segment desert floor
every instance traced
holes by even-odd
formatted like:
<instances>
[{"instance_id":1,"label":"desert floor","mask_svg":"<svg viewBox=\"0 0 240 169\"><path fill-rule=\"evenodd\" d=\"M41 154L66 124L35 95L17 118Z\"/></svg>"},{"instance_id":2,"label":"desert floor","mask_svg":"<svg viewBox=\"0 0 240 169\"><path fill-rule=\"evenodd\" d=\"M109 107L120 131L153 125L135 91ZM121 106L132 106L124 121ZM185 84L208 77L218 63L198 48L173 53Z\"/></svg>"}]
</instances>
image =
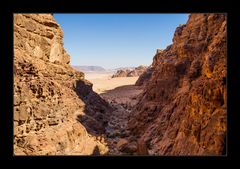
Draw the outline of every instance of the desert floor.
<instances>
[{"instance_id":1,"label":"desert floor","mask_svg":"<svg viewBox=\"0 0 240 169\"><path fill-rule=\"evenodd\" d=\"M104 93L108 91L116 88L122 86L130 85L134 85L138 78L139 77L123 77L111 78L111 77L113 74L113 72L101 73L96 73L92 72L94 73L85 73L85 78L91 82L93 83L93 90L97 93L99 94Z\"/></svg>"},{"instance_id":2,"label":"desert floor","mask_svg":"<svg viewBox=\"0 0 240 169\"><path fill-rule=\"evenodd\" d=\"M127 129L127 122L131 114L131 110L134 105L138 102L138 96L142 91L141 87L134 85L138 78L139 77L125 77L111 78L112 73L85 73L85 78L93 83L93 90L97 93L112 106L114 110L110 116L109 122L106 128L106 141L108 145L110 150L108 153L110 155L125 155L119 150L118 143L121 139L128 139L129 135L129 131Z\"/></svg>"}]
</instances>

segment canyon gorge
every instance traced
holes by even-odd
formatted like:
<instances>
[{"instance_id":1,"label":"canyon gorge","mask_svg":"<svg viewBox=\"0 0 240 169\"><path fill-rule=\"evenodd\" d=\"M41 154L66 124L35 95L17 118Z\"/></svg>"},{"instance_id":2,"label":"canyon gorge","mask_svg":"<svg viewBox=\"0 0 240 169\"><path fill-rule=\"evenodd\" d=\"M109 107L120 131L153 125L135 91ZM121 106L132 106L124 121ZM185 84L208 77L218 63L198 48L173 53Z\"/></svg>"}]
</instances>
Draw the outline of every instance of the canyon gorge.
<instances>
[{"instance_id":1,"label":"canyon gorge","mask_svg":"<svg viewBox=\"0 0 240 169\"><path fill-rule=\"evenodd\" d=\"M84 73L70 66L70 57L63 45L63 31L52 14L14 14L14 63L13 67L14 79L14 102L13 109L14 117L13 121L14 127L14 155L164 155L169 156L190 155L225 155L227 143L227 111L226 107L227 99L226 79L227 65L227 40L226 33L227 29L226 16L222 14L190 14L187 23L176 28L173 39L173 43L163 50L157 50L150 67L140 67L133 72L129 71L118 71L113 79L124 76L137 76L135 84L122 86L103 92L93 91L93 84L86 78Z\"/></svg>"}]
</instances>

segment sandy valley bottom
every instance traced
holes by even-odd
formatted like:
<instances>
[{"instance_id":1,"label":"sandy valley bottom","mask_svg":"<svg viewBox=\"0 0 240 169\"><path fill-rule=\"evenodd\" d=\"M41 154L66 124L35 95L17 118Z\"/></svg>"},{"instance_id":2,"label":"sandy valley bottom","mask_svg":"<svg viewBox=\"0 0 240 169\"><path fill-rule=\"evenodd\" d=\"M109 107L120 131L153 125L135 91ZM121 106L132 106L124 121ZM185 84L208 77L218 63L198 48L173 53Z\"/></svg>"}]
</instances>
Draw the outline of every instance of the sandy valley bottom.
<instances>
[{"instance_id":1,"label":"sandy valley bottom","mask_svg":"<svg viewBox=\"0 0 240 169\"><path fill-rule=\"evenodd\" d=\"M107 73L85 73L85 78L91 82L93 83L93 90L97 93L99 94L104 93L108 91L116 88L120 86L133 85L134 85L138 78L138 76L136 77L120 77L112 78L110 77L114 74L111 72Z\"/></svg>"},{"instance_id":2,"label":"sandy valley bottom","mask_svg":"<svg viewBox=\"0 0 240 169\"><path fill-rule=\"evenodd\" d=\"M129 133L127 130L127 122L129 118L132 107L138 102L138 96L142 91L141 87L134 85L138 78L139 77L121 77L111 78L112 73L85 73L85 78L90 81L93 85L93 90L97 93L113 107L114 109L110 117L110 122L106 128L106 132L108 147L109 145L109 150L108 154L112 155L116 155L125 154L121 150L121 146L118 144L124 139L128 139Z\"/></svg>"}]
</instances>

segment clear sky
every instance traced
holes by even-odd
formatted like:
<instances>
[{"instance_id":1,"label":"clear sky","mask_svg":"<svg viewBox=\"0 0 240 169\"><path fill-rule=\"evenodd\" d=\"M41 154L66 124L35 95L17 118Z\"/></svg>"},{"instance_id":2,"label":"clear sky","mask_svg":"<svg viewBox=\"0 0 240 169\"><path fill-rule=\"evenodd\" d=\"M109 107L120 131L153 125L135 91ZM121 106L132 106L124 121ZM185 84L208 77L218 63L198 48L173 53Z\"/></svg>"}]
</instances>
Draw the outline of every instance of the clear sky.
<instances>
[{"instance_id":1,"label":"clear sky","mask_svg":"<svg viewBox=\"0 0 240 169\"><path fill-rule=\"evenodd\" d=\"M129 67L143 65L149 65L152 63L152 59L155 54L157 48L164 49L171 44L174 32L176 28L180 24L185 24L188 18L188 14L54 14L54 17L61 27L64 33L64 46L71 58L70 65L78 65L101 66L107 69L122 67Z\"/></svg>"}]
</instances>

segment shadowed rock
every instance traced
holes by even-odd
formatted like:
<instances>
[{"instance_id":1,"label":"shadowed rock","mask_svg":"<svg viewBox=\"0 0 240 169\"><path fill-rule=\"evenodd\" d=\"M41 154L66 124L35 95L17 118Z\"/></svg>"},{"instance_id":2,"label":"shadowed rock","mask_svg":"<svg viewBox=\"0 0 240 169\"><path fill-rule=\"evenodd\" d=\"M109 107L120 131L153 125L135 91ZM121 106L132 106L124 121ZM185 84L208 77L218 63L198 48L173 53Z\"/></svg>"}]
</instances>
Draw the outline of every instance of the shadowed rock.
<instances>
[{"instance_id":1,"label":"shadowed rock","mask_svg":"<svg viewBox=\"0 0 240 169\"><path fill-rule=\"evenodd\" d=\"M51 14L14 14L14 154L19 155L91 155L95 147L99 147L99 154L105 154L108 150L106 145L96 140L100 132L104 132L104 123L103 118L98 117L103 116L110 111L108 104L95 93L92 90L92 84L84 79L84 74L73 69L69 64L70 58L63 46L63 32ZM89 118L83 122L78 118L81 115ZM93 125L91 130L87 130L89 125Z\"/></svg>"}]
</instances>

